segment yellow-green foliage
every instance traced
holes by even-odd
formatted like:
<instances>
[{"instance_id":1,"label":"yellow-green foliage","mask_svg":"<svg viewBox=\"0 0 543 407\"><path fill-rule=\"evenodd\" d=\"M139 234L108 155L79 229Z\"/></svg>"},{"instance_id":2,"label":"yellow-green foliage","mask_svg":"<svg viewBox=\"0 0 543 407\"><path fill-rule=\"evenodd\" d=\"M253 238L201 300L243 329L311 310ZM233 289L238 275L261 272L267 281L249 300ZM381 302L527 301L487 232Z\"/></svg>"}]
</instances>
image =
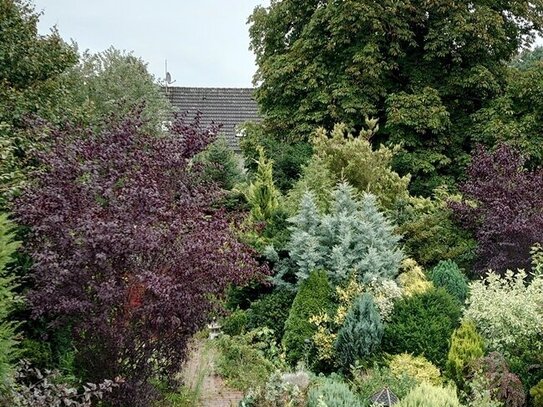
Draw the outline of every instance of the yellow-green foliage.
<instances>
[{"instance_id":1,"label":"yellow-green foliage","mask_svg":"<svg viewBox=\"0 0 543 407\"><path fill-rule=\"evenodd\" d=\"M433 287L433 283L428 280L422 269L415 260L408 258L402 261L401 269L402 271L397 279L399 284L402 288L405 296L410 296L423 293L427 291Z\"/></svg>"},{"instance_id":2,"label":"yellow-green foliage","mask_svg":"<svg viewBox=\"0 0 543 407\"><path fill-rule=\"evenodd\" d=\"M257 171L254 179L243 192L247 201L250 206L250 217L253 222L267 221L275 214L279 207L281 198L279 190L275 187L273 179L273 161L266 158L263 147L258 147L259 155Z\"/></svg>"},{"instance_id":3,"label":"yellow-green foliage","mask_svg":"<svg viewBox=\"0 0 543 407\"><path fill-rule=\"evenodd\" d=\"M532 269L535 274L543 274L543 246L539 243L537 243L532 247L531 251L532 263Z\"/></svg>"},{"instance_id":4,"label":"yellow-green foliage","mask_svg":"<svg viewBox=\"0 0 543 407\"><path fill-rule=\"evenodd\" d=\"M478 359L484 355L484 339L477 333L475 325L470 321L467 320L462 322L459 328L454 331L451 338L451 344L446 364L446 371L448 376L456 381L459 386L463 385L467 367L474 361Z\"/></svg>"},{"instance_id":5,"label":"yellow-green foliage","mask_svg":"<svg viewBox=\"0 0 543 407\"><path fill-rule=\"evenodd\" d=\"M374 280L368 283L361 283L354 273L347 283L336 287L336 294L338 301L338 305L333 315L326 313L321 313L310 318L310 322L315 325L317 329L313 337L313 341L317 351L317 356L319 360L332 360L334 356L334 343L337 336L337 332L344 322L345 318L355 299L365 293L370 293L381 317L382 321L387 321L392 313L394 305L394 301L402 297L402 291L398 285L392 280Z\"/></svg>"},{"instance_id":6,"label":"yellow-green foliage","mask_svg":"<svg viewBox=\"0 0 543 407\"><path fill-rule=\"evenodd\" d=\"M445 387L435 386L425 382L423 382L409 392L406 397L397 404L398 407L462 407L458 399L455 388L451 387Z\"/></svg>"},{"instance_id":7,"label":"yellow-green foliage","mask_svg":"<svg viewBox=\"0 0 543 407\"><path fill-rule=\"evenodd\" d=\"M391 357L389 364L390 370L396 377L400 377L403 375L407 375L413 378L420 383L424 382L436 385L441 385L443 381L442 380L441 373L439 369L425 358L422 356L416 356L406 353L402 353Z\"/></svg>"},{"instance_id":8,"label":"yellow-green foliage","mask_svg":"<svg viewBox=\"0 0 543 407\"><path fill-rule=\"evenodd\" d=\"M381 145L377 150L373 149L370 139L378 130L377 120L367 120L366 125L368 129L355 136L347 131L347 126L343 124L336 124L330 135L322 128L317 130L312 139L314 154L305 170L303 176L294 187L289 200L289 206L296 208L304 192L308 188L315 192L320 201L318 206L326 206L328 197L318 191L324 191L327 185L335 185L341 181L346 181L359 192L369 192L376 196L381 207L387 209L392 209L398 201L406 200L409 196L408 187L410 176L401 177L392 170L392 161L399 149L398 147L391 148Z\"/></svg>"},{"instance_id":9,"label":"yellow-green foliage","mask_svg":"<svg viewBox=\"0 0 543 407\"><path fill-rule=\"evenodd\" d=\"M543 407L543 380L540 380L538 384L530 389L530 395L531 395L533 399L533 403L534 407Z\"/></svg>"}]
</instances>

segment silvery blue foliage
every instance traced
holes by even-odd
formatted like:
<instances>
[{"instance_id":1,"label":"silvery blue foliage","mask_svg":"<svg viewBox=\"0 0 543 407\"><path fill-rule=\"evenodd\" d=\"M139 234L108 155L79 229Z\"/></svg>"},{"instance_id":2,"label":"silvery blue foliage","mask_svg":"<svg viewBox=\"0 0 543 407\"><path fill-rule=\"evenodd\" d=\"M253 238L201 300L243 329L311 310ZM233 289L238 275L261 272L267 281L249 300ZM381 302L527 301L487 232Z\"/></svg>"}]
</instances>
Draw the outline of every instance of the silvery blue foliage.
<instances>
[{"instance_id":1,"label":"silvery blue foliage","mask_svg":"<svg viewBox=\"0 0 543 407\"><path fill-rule=\"evenodd\" d=\"M378 209L375 196L366 193L361 200L356 199L353 188L345 183L340 183L332 193L332 203L329 213L323 214L319 213L312 192L307 192L302 199L297 215L289 220L292 224L290 240L286 246L290 256L290 268L286 263L280 268L276 279L282 279L286 273L294 271L298 283L306 279L312 270L319 269L326 270L332 282L336 283L346 280L354 271L363 283L377 279L388 279L396 277L401 262L404 256L399 246L400 236L394 234L394 227Z\"/></svg>"}]
</instances>

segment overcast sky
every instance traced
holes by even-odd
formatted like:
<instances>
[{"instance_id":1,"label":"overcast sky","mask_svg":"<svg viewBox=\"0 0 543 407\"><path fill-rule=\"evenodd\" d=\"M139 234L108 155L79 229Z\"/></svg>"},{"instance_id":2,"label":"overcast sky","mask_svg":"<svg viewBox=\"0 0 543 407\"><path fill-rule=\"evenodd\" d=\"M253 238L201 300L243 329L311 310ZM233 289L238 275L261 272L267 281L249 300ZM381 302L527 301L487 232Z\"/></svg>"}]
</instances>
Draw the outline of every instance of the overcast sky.
<instances>
[{"instance_id":1,"label":"overcast sky","mask_svg":"<svg viewBox=\"0 0 543 407\"><path fill-rule=\"evenodd\" d=\"M178 86L249 87L255 70L254 56L248 49L249 43L247 19L256 5L270 5L268 0L71 0L34 0L37 11L43 11L39 27L41 33L48 33L53 24L57 26L62 37L66 40L74 39L82 50L88 49L93 52L102 51L111 46L130 51L147 61L150 72L160 78L164 78L164 60L168 60L168 70Z\"/></svg>"}]
</instances>

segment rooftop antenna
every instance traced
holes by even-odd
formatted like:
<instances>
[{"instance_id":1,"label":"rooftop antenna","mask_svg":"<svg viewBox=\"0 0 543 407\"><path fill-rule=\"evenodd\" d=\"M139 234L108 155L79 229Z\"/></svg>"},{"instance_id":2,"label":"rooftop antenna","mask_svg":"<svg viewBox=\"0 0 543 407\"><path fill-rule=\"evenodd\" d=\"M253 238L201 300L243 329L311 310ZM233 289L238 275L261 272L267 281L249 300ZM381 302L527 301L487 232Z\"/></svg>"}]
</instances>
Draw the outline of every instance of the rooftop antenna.
<instances>
[{"instance_id":1,"label":"rooftop antenna","mask_svg":"<svg viewBox=\"0 0 543 407\"><path fill-rule=\"evenodd\" d=\"M176 82L175 81L174 79L172 82L172 78L171 75L168 71L167 66L167 58L165 61L165 80L166 88L168 88L168 86Z\"/></svg>"}]
</instances>

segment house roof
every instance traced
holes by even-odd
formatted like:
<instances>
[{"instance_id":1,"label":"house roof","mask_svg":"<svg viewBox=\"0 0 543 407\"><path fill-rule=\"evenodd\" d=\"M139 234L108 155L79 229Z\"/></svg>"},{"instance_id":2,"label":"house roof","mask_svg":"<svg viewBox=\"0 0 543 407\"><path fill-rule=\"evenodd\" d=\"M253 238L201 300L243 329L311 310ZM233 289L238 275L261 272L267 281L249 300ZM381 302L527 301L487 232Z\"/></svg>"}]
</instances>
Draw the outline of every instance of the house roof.
<instances>
[{"instance_id":1,"label":"house roof","mask_svg":"<svg viewBox=\"0 0 543 407\"><path fill-rule=\"evenodd\" d=\"M202 114L202 124L206 125L212 122L222 125L221 132L226 138L229 144L236 149L238 148L238 138L236 132L236 127L248 121L252 121L256 122L260 121L258 106L254 98L254 88L214 88L180 87L169 87L165 90L168 98L175 110L182 113L187 112L189 116L194 116L199 110Z\"/></svg>"}]
</instances>

